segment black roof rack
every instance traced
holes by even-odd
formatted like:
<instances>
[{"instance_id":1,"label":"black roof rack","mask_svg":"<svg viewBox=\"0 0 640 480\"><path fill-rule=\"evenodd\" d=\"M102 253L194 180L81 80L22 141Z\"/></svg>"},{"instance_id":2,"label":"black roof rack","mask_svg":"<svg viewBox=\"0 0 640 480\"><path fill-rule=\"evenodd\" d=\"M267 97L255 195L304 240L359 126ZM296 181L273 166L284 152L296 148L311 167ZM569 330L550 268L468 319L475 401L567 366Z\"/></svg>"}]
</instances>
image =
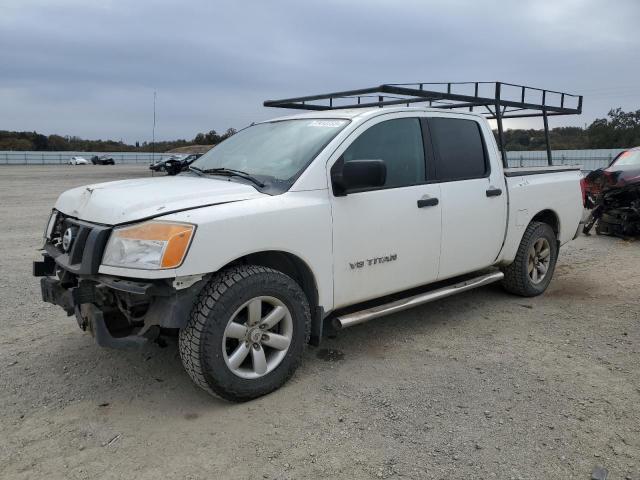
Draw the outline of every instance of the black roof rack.
<instances>
[{"instance_id":1,"label":"black roof rack","mask_svg":"<svg viewBox=\"0 0 640 480\"><path fill-rule=\"evenodd\" d=\"M362 108L407 105L418 103L427 103L432 108L453 110L463 108L483 114L487 119L496 119L498 130L498 143L502 155L503 165L507 166L506 153L503 147L503 119L516 118L543 117L546 142L548 163L552 165L551 150L549 141L548 116L581 114L583 96L556 91L502 82L417 82L415 83L385 84L368 88L276 100L266 100L264 106L281 108L320 111L350 108Z\"/></svg>"}]
</instances>

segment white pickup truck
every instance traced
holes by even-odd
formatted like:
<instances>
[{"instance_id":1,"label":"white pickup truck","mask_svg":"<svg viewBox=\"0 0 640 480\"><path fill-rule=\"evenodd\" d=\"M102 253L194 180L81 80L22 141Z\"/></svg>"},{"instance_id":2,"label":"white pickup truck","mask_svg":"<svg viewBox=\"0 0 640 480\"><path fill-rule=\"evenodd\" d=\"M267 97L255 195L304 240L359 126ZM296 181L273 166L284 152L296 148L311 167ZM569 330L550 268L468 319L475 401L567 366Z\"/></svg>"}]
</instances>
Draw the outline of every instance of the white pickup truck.
<instances>
[{"instance_id":1,"label":"white pickup truck","mask_svg":"<svg viewBox=\"0 0 640 480\"><path fill-rule=\"evenodd\" d=\"M172 332L179 334L179 349L183 364L195 383L210 392L234 401L250 400L278 388L295 372L306 344L319 342L324 328L341 328L499 280L509 292L527 297L542 294L551 281L560 246L577 235L582 212L579 168L564 167L504 169L489 122L480 115L423 108L392 107L322 111L280 118L252 125L216 146L179 176L116 181L71 189L59 197L46 228L43 261L34 262L34 275L41 277L43 300L62 306L101 346L132 347Z\"/></svg>"}]
</instances>

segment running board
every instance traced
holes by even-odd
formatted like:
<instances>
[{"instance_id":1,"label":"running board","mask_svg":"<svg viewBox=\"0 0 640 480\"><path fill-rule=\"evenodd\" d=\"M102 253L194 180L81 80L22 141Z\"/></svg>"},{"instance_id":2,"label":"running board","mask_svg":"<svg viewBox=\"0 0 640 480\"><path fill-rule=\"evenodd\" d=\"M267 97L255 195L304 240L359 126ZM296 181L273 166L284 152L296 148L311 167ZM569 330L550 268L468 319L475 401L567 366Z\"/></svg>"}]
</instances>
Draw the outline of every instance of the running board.
<instances>
[{"instance_id":1,"label":"running board","mask_svg":"<svg viewBox=\"0 0 640 480\"><path fill-rule=\"evenodd\" d=\"M505 276L502 272L492 272L461 282L452 285L385 304L360 311L339 316L334 319L334 326L339 329L350 327L379 317L398 312L424 304L459 293L487 285L500 280Z\"/></svg>"}]
</instances>

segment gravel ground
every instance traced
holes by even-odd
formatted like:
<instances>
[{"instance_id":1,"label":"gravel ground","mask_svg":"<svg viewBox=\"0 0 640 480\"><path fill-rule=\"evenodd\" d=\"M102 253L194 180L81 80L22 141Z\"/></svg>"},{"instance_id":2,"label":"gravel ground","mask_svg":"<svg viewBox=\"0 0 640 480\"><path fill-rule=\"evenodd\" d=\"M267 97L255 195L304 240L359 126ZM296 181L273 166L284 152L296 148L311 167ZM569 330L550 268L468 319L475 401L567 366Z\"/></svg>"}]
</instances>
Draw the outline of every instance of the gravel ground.
<instances>
[{"instance_id":1,"label":"gravel ground","mask_svg":"<svg viewBox=\"0 0 640 480\"><path fill-rule=\"evenodd\" d=\"M0 478L135 478L142 479L175 478L201 479L378 478L441 479L466 478L533 479L588 479L597 464L609 469L609 479L640 479L640 334L639 321L640 243L596 236L579 238L562 249L554 281L545 295L529 300L508 295L494 285L346 330L317 348L308 349L303 366L285 387L266 397L244 404L230 404L210 397L192 384L182 369L175 342L130 353L100 349L59 308L40 302L38 280L30 276L31 261L37 258L46 217L57 195L69 187L99 181L148 175L148 169L130 166L26 167L0 167L1 272L0 299L3 333L0 339Z\"/></svg>"}]
</instances>

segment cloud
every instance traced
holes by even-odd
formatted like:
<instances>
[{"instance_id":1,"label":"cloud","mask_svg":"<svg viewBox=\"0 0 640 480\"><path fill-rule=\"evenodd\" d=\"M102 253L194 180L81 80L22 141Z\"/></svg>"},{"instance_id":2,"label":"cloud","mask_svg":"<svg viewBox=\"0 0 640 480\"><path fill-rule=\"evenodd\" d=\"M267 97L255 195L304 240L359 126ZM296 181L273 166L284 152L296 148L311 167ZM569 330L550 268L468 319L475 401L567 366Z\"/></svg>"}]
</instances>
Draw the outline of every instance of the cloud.
<instances>
[{"instance_id":1,"label":"cloud","mask_svg":"<svg viewBox=\"0 0 640 480\"><path fill-rule=\"evenodd\" d=\"M554 119L551 125L582 124L605 115L609 107L638 108L640 93L631 80L640 75L640 62L632 61L640 43L635 31L640 5L633 0L621 0L613 3L597 1L396 1L242 1L234 2L104 1L97 4L77 0L43 1L5 0L0 18L0 66L0 101L3 106L0 128L76 135L91 138L122 138L127 141L150 139L153 91L158 90L158 138L191 138L199 131L237 127L282 113L260 106L265 99L369 86L385 82L498 80L585 94L585 112L582 117Z\"/></svg>"}]
</instances>

